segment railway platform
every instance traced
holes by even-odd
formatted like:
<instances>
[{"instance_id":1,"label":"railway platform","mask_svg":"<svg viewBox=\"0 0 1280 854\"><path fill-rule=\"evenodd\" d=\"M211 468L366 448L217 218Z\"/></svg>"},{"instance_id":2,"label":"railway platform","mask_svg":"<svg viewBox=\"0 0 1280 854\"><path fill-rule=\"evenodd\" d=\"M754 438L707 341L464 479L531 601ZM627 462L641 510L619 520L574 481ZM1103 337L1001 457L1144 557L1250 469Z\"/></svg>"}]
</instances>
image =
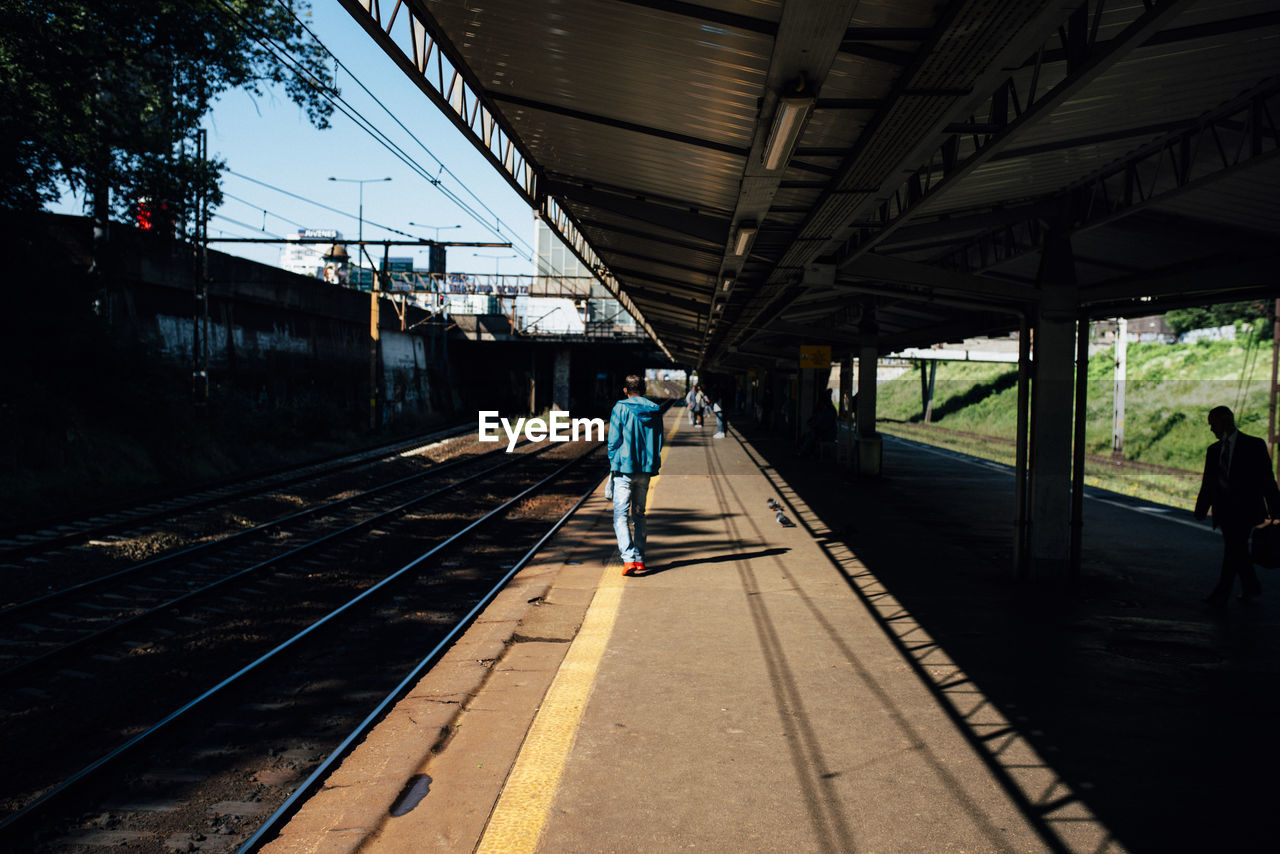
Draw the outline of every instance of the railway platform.
<instances>
[{"instance_id":1,"label":"railway platform","mask_svg":"<svg viewBox=\"0 0 1280 854\"><path fill-rule=\"evenodd\" d=\"M793 458L788 442L734 430L723 440L687 424L678 410L665 419L671 430L661 475L650 490L648 573L623 578L601 489L271 842L267 852L667 852L672 851L917 852L1256 850L1269 835L1269 788L1245 782L1271 776L1280 741L1272 718L1280 692L1280 583L1254 601L1211 612L1198 601L1215 579L1221 538L1185 512L1091 490L1080 579L1015 583L1008 557L1013 477L1006 467L887 438L883 478L847 481L828 462ZM787 525L766 504L779 500Z\"/></svg>"}]
</instances>

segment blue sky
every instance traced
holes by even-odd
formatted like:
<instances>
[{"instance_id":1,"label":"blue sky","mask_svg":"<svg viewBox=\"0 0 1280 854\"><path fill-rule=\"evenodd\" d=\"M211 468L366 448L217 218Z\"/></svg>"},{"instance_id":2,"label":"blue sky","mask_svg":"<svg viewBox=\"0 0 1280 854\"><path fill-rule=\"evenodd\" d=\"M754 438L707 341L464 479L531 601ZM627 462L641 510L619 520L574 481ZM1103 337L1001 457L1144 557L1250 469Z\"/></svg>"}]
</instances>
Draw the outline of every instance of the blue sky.
<instances>
[{"instance_id":1,"label":"blue sky","mask_svg":"<svg viewBox=\"0 0 1280 854\"><path fill-rule=\"evenodd\" d=\"M294 234L299 227L335 228L351 239L357 235L358 184L327 181L329 176L353 179L392 177L391 181L364 184L364 238L400 238L375 223L423 237L462 241L512 241L516 249L455 247L449 250L449 271L460 272L532 273L533 217L530 208L334 0L313 0L310 26L319 38L411 131L407 133L343 71L338 71L338 85L346 99L426 170L446 183L504 237L497 237L348 118L335 112L329 130L317 131L280 89L257 99L238 89L224 94L206 120L211 154L225 159L231 171L223 177L224 202L210 224L210 237L264 237ZM276 246L229 245L216 248L275 265L280 257ZM351 214L343 217L239 177L240 174ZM420 265L426 267L426 251L392 247L392 255L420 254ZM58 209L79 212L79 202L68 199ZM437 230L410 226L411 222L444 227ZM432 155L458 178L445 175Z\"/></svg>"}]
</instances>

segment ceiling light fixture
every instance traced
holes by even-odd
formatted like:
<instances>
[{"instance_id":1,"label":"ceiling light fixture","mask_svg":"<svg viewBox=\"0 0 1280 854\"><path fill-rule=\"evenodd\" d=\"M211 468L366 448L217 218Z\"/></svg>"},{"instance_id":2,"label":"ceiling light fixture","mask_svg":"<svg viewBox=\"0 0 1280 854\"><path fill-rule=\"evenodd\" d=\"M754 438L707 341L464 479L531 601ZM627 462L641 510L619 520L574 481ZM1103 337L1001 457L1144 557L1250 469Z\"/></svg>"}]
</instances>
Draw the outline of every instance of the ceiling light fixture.
<instances>
[{"instance_id":1,"label":"ceiling light fixture","mask_svg":"<svg viewBox=\"0 0 1280 854\"><path fill-rule=\"evenodd\" d=\"M738 256L745 255L758 230L758 228L754 222L740 224L735 238L733 254Z\"/></svg>"},{"instance_id":2,"label":"ceiling light fixture","mask_svg":"<svg viewBox=\"0 0 1280 854\"><path fill-rule=\"evenodd\" d=\"M722 278L721 288L722 292L728 292L732 287L736 277L736 273L728 273Z\"/></svg>"},{"instance_id":3,"label":"ceiling light fixture","mask_svg":"<svg viewBox=\"0 0 1280 854\"><path fill-rule=\"evenodd\" d=\"M802 76L793 89L793 93L782 97L775 112L771 128L762 153L762 164L766 170L773 171L786 164L790 159L806 120L814 106L815 98L808 92L805 80Z\"/></svg>"}]
</instances>

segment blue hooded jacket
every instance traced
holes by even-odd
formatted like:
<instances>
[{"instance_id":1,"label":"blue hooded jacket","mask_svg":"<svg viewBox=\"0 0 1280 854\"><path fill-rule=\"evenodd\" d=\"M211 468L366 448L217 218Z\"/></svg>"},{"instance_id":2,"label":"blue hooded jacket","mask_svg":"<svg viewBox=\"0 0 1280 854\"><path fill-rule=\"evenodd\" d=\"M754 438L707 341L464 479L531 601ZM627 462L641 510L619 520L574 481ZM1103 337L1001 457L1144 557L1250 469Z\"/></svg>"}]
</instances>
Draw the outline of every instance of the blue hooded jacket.
<instances>
[{"instance_id":1,"label":"blue hooded jacket","mask_svg":"<svg viewBox=\"0 0 1280 854\"><path fill-rule=\"evenodd\" d=\"M611 413L608 440L608 454L611 472L627 474L656 474L659 470L662 441L662 416L660 407L642 396L636 396L618 400Z\"/></svg>"}]
</instances>

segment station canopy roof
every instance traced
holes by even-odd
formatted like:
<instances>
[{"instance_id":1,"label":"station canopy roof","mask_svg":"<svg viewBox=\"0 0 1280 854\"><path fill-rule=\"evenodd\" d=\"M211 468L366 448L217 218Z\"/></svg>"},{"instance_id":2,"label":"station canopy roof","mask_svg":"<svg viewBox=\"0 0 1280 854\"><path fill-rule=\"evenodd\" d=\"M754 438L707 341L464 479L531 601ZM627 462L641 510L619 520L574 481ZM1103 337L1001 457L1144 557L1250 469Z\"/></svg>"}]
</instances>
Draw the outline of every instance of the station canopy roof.
<instances>
[{"instance_id":1,"label":"station canopy roof","mask_svg":"<svg viewBox=\"0 0 1280 854\"><path fill-rule=\"evenodd\" d=\"M340 0L365 28L619 296L677 363L729 370L795 361L798 344L831 344L836 351L855 350L874 330L882 353L1018 327L1018 312L1034 312L1045 287L1074 287L1079 311L1093 317L1149 314L1179 305L1276 295L1280 221L1280 4L1277 0L774 0Z\"/></svg>"}]
</instances>

